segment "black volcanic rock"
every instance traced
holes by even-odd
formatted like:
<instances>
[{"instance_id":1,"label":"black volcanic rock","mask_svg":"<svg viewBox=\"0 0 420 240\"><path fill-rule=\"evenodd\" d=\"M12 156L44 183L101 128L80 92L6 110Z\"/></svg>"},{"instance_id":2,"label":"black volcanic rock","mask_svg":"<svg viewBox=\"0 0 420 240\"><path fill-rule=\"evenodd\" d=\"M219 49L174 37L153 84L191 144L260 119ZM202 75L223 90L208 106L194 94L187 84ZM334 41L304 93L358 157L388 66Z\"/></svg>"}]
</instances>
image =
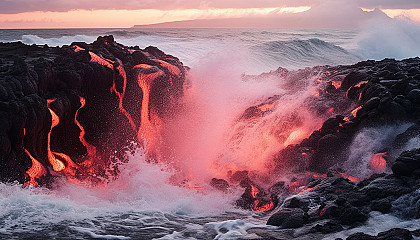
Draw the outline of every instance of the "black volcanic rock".
<instances>
[{"instance_id":1,"label":"black volcanic rock","mask_svg":"<svg viewBox=\"0 0 420 240\"><path fill-rule=\"evenodd\" d=\"M298 208L284 208L282 209L281 209L275 213L268 219L267 223L268 225L279 226L283 228L295 228L302 227L304 224L307 217L305 212L302 209Z\"/></svg>"},{"instance_id":2,"label":"black volcanic rock","mask_svg":"<svg viewBox=\"0 0 420 240\"><path fill-rule=\"evenodd\" d=\"M156 48L152 47L142 50L137 47L127 47L115 42L112 36L99 37L93 44L74 43L69 46L53 48L46 46L27 45L20 43L0 43L0 180L27 182L29 177L26 172L33 164L25 150L44 166L46 171L45 178L50 178L51 165L48 160L47 137L51 127L51 115L47 105L47 99L55 99L50 107L59 117L59 123L51 132L51 151L66 154L78 165L87 157L87 149L79 139L81 131L75 120L76 111L78 121L86 132L84 139L96 148L97 167L96 175L104 174L112 158L124 159L125 152L132 141L136 141L140 118L142 91L138 84L137 75L134 66L138 64L148 64L162 71L164 75L154 81L151 87L150 106L162 119L175 111L176 99L181 97L185 75L184 66L177 58L166 54ZM131 126L127 114L131 116L136 129ZM80 96L85 99L85 106L81 107ZM176 71L170 71L171 65ZM121 107L125 109L127 113L122 112ZM120 97L124 97L120 105ZM98 55L99 60L93 57Z\"/></svg>"},{"instance_id":3,"label":"black volcanic rock","mask_svg":"<svg viewBox=\"0 0 420 240\"><path fill-rule=\"evenodd\" d=\"M346 240L376 240L378 239L374 236L373 236L360 232L356 233L355 233L346 238Z\"/></svg>"}]
</instances>

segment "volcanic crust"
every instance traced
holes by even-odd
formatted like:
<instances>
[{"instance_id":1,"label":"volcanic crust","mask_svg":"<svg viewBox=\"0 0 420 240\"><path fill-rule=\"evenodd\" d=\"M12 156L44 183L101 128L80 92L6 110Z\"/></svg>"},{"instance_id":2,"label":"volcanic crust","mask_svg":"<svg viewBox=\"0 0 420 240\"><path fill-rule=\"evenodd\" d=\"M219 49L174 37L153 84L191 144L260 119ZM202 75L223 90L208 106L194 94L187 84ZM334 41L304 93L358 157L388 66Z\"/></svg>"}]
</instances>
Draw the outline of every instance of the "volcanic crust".
<instances>
[{"instance_id":1,"label":"volcanic crust","mask_svg":"<svg viewBox=\"0 0 420 240\"><path fill-rule=\"evenodd\" d=\"M420 134L420 58L402 60L385 59L381 61L365 61L349 66L323 66L292 71L281 68L275 71L257 76L245 76L246 81L267 77L296 79L292 86L301 85L300 79L317 76L318 92L311 101L321 102L343 114L327 119L320 128L299 144L288 146L274 157L273 163L288 161L297 166L293 171L297 173L312 172L306 175L305 182L297 185L280 181L265 190L252 182L246 171L235 172L229 181L214 178L210 184L220 191L226 191L234 181L246 190L237 203L238 207L269 212L275 210L266 224L279 227L275 230L252 229L247 231L265 239L316 238L349 228L363 225L374 213L391 214L403 219L420 219L420 149L400 152L401 148ZM154 47L144 49L124 46L115 42L112 36L100 37L92 44L76 43L64 47L31 46L20 43L0 43L0 181L17 181L26 185L50 184L59 171L74 180L102 181L110 175L118 175L118 169L112 167L115 161L124 161L125 153L148 137L145 131L153 127L153 115L163 121L177 110L177 101L182 95L187 68L175 57L166 54ZM378 173L360 181L345 174L339 167L355 135L362 129L401 123L411 123L410 127L395 138L391 144L372 160L372 168L393 170L388 173ZM357 232L346 239L410 239L414 236L420 236L419 231L410 231L403 229L392 229L374 236ZM266 106L276 102L277 96L273 96L260 105L251 107L245 111L240 120L262 117L270 111ZM283 164L275 164L277 172ZM325 111L317 106L313 111Z\"/></svg>"},{"instance_id":2,"label":"volcanic crust","mask_svg":"<svg viewBox=\"0 0 420 240\"><path fill-rule=\"evenodd\" d=\"M316 174L306 173L309 177L303 188L293 191L293 185L280 182L275 184L283 190L276 190L278 206L275 213L269 218L267 224L280 227L276 230L261 230L255 229L250 231L265 239L320 239L328 234L363 225L367 220L376 214L390 214L404 220L420 218L420 149L400 150L411 140L416 140L420 132L419 118L420 110L420 57L399 61L392 59L385 59L381 61L365 61L349 66L327 66L310 68L291 72L281 68L275 71L257 76L247 76L254 79L270 77L279 78L307 78L311 75L317 76L318 87L314 100L326 103L328 107L341 108L342 115L337 115L325 121L320 129L314 132L299 144L289 146L279 153L274 161L286 161L302 167L295 169L296 172L315 171ZM383 126L397 125L405 123L411 125L405 131L395 137L384 150L371 158L371 171L380 170L363 181L346 174L339 168L349 152L349 147L357 133L366 128L377 128ZM411 239L419 236L418 232L395 228L373 236L357 232L346 239ZM257 106L247 109L244 116L262 116L266 112L258 111ZM388 167L392 168L392 172L382 173ZM355 109L351 112L344 109L350 107ZM318 111L325 111L316 104ZM289 196L290 191L296 195Z\"/></svg>"},{"instance_id":3,"label":"volcanic crust","mask_svg":"<svg viewBox=\"0 0 420 240\"><path fill-rule=\"evenodd\" d=\"M141 117L142 102L144 94L140 82L152 75L147 101L154 114L163 119L175 110L174 102L182 93L185 70L181 62L177 58L165 54L154 46L143 49L136 47L127 47L115 42L112 36L100 37L92 44L78 43L56 48L46 46L26 45L22 43L0 43L0 180L7 181L46 183L51 180L51 155L64 164L67 172L75 178L96 178L109 176L111 159L124 160L124 153L132 143L138 141ZM28 171L34 165L38 167L31 172L38 172L41 167L43 172L31 180ZM55 113L59 120L58 125L51 130L52 118ZM96 155L94 164L89 155ZM51 140L47 140L51 131ZM64 154L72 159L68 161Z\"/></svg>"}]
</instances>

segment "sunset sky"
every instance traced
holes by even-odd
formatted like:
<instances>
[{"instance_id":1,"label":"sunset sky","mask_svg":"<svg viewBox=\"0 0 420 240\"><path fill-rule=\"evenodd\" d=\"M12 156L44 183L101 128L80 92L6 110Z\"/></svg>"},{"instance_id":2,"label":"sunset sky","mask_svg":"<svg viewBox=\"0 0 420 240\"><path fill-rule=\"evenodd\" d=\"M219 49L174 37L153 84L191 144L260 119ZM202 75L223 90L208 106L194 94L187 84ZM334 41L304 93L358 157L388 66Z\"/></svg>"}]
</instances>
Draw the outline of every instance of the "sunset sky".
<instances>
[{"instance_id":1,"label":"sunset sky","mask_svg":"<svg viewBox=\"0 0 420 240\"><path fill-rule=\"evenodd\" d=\"M123 1L109 0L92 0L88 1L74 0L0 0L0 28L78 28L82 27L127 28L136 25L152 24L165 22L198 19L231 18L251 18L255 19L276 16L292 16L309 10L323 4L330 4L324 15L340 12L347 13L347 8L355 6L367 11L379 8L390 17L405 16L420 24L420 0L257 0L158 0L127 0Z\"/></svg>"}]
</instances>

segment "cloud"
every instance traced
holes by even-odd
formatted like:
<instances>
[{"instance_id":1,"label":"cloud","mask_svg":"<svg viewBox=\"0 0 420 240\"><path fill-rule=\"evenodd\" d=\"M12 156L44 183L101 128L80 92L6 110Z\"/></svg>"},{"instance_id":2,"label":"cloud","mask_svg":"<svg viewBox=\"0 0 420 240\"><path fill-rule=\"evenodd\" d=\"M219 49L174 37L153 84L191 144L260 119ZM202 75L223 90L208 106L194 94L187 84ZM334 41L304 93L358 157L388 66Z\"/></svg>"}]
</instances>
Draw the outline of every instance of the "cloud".
<instances>
[{"instance_id":1,"label":"cloud","mask_svg":"<svg viewBox=\"0 0 420 240\"><path fill-rule=\"evenodd\" d=\"M284 0L279 2L278 0L261 0L257 1L253 0L126 0L122 1L108 0L92 0L88 1L76 0L0 0L0 13L4 13L8 14L37 11L50 11L63 12L73 10L108 10L112 9L125 10L148 9L168 10L187 9L227 8L258 8L279 7L283 7L287 6L292 7L306 6L311 4L315 0Z\"/></svg>"},{"instance_id":2,"label":"cloud","mask_svg":"<svg viewBox=\"0 0 420 240\"><path fill-rule=\"evenodd\" d=\"M259 0L170 0L126 0L122 1L108 0L91 0L87 1L77 0L0 0L0 13L7 14L38 11L44 11L63 12L80 9L87 10L108 10L112 9L125 10L148 9L170 10L181 9L197 9L220 8L259 8L312 6L317 3L324 2L321 0ZM344 2L357 2L360 7L371 8L379 7L385 9L399 9L420 8L420 0L415 0L344 0ZM334 0L338 2L343 2L343 0Z\"/></svg>"}]
</instances>

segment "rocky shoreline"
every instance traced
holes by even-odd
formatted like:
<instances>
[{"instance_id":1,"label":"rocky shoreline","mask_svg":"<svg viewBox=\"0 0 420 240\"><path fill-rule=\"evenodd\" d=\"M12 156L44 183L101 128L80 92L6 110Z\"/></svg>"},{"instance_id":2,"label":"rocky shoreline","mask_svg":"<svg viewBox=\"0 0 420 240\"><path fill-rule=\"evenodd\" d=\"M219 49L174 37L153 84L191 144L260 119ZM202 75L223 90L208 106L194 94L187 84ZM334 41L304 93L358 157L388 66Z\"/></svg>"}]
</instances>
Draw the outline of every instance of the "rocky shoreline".
<instances>
[{"instance_id":1,"label":"rocky shoreline","mask_svg":"<svg viewBox=\"0 0 420 240\"><path fill-rule=\"evenodd\" d=\"M152 79L148 91L148 102L157 116L164 119L170 112L175 110L174 99L182 95L183 82L185 78L185 68L177 58L165 54L154 46L142 50L137 47L127 47L115 42L112 36L100 37L92 44L78 43L56 48L46 46L26 45L19 42L13 43L0 43L0 165L0 181L34 182L46 184L51 182L53 175L50 170L56 162L62 162L74 178L87 178L106 177L114 173L109 169L113 158L123 159L128 146L136 140L140 127L143 90L139 83L141 77L156 75L156 79ZM27 172L31 167L32 157L43 166L38 165L44 171L37 176L37 180L30 180ZM91 164L88 154L92 145L95 149L93 153L98 160ZM51 128L54 114L58 117L59 122L56 127Z\"/></svg>"},{"instance_id":2,"label":"rocky shoreline","mask_svg":"<svg viewBox=\"0 0 420 240\"><path fill-rule=\"evenodd\" d=\"M300 144L289 146L277 155L280 162L286 160L305 167L298 171L316 171L316 175L311 176L303 191L280 200L274 214L268 220L267 224L280 227L276 230L250 230L263 239L321 239L334 233L362 226L371 216L373 212L392 215L405 220L420 219L420 149L401 150L411 140L419 136L420 78L420 58L401 60L385 59L381 61L364 61L351 66L319 67L295 71L290 71L280 68L276 71L258 76L252 78L269 77L280 78L286 76L290 78L305 78L309 75L323 72L318 80L319 84L317 98L324 102L332 102L330 106L339 107L335 103L347 106L354 106L355 110L327 119L319 130L313 132L309 138L303 140ZM371 168L379 167L383 169L391 167L392 173L374 174L368 178L360 181L345 174L339 169L342 159L349 154L349 147L355 135L363 129L402 123L409 123L410 127L390 141L386 149L371 160ZM419 237L419 230L410 231L405 229L391 229L373 236L362 233L355 233L345 239L411 239ZM282 183L283 190L275 192L290 192L290 187ZM325 173L322 177L319 173Z\"/></svg>"},{"instance_id":3,"label":"rocky shoreline","mask_svg":"<svg viewBox=\"0 0 420 240\"><path fill-rule=\"evenodd\" d=\"M149 129L158 129L150 118L166 119L179 107L177 101L182 95L187 68L175 57L166 54L154 47L144 49L124 46L115 42L112 36L100 37L92 44L78 43L56 48L18 43L0 43L0 181L50 186L56 174L61 171L72 181L85 180L98 183L113 175L118 176L118 168L113 168L116 159L124 161L124 153L142 142L144 122L148 122ZM293 80L291 88L300 86L300 79L317 76L317 94L309 101L323 102L316 105L309 102L308 107L315 106L314 111L324 112L332 107L343 114L327 119L320 129L314 132L299 144L289 146L276 155L273 163L286 160L300 166L295 172L310 171L317 174L307 174L303 189L291 191L291 186L280 182L265 190L253 191L254 185L244 172L236 174L236 182L246 190L237 205L243 208L253 210L258 202L274 201L274 211L266 224L279 227L274 230L251 229L247 231L257 235L261 239L318 239L343 230L363 225L374 212L393 215L403 219L420 219L420 148L402 152L403 146L420 135L420 57L402 60L386 59L379 61L365 61L349 66L324 66L291 71L281 68L275 71L257 76L244 76L249 80L263 78L287 78ZM355 180L336 168L346 154L355 135L362 129L402 123L411 125L394 139L377 157L372 164L371 168L392 169L392 173L377 173L362 181ZM419 230L392 229L374 236L357 232L346 239L410 239L420 236ZM247 109L241 119L263 116L267 112L260 107L264 104L272 104L277 100L274 95L264 103ZM222 191L230 186L224 179L213 179L212 185ZM349 107L355 107L354 111L348 111ZM91 162L93 156L99 161Z\"/></svg>"}]
</instances>

